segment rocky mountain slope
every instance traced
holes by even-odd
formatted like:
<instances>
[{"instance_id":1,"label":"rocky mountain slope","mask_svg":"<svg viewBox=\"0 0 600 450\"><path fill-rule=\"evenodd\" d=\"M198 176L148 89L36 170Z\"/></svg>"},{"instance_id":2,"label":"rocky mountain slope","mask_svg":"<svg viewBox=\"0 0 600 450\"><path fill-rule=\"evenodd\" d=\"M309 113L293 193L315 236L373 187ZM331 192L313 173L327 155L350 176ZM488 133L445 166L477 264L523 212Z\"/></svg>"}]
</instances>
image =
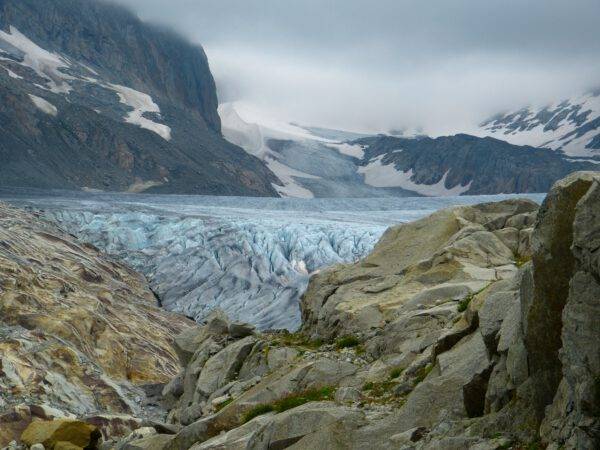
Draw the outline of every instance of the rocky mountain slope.
<instances>
[{"instance_id":1,"label":"rocky mountain slope","mask_svg":"<svg viewBox=\"0 0 600 450\"><path fill-rule=\"evenodd\" d=\"M483 138L462 134L436 138L402 138L382 136L357 140L351 143L363 147L364 156L358 171L365 176L365 183L379 187L395 187L414 191L423 195L473 195L505 193L547 192L555 181L576 170L597 170L600 163L566 158L548 149L518 146L490 137Z\"/></svg>"},{"instance_id":2,"label":"rocky mountain slope","mask_svg":"<svg viewBox=\"0 0 600 450\"><path fill-rule=\"evenodd\" d=\"M600 443L599 397L600 357L598 353L600 293L600 172L578 172L556 183L540 208L526 199L448 208L418 221L390 228L370 255L357 263L331 267L314 276L302 301L303 329L297 334L274 331L258 334L251 325L231 322L217 310L200 326L189 327L176 337L173 345L184 369L162 389L162 399L170 425L154 423L129 433L136 426L119 418L121 427L75 420L34 420L20 437L27 446L41 441L49 448L65 448L63 440L88 448L98 445L92 431L105 436L101 448L132 449L408 449L561 449L594 450ZM68 426L78 430L67 437L64 428Z\"/></svg>"},{"instance_id":3,"label":"rocky mountain slope","mask_svg":"<svg viewBox=\"0 0 600 450\"><path fill-rule=\"evenodd\" d=\"M0 204L0 447L4 446L19 436L32 417L89 416L127 414L142 418L162 417L161 407L152 405L152 396L156 394L156 385L163 384L176 374L180 367L172 346L173 336L193 324L183 317L159 309L155 298L142 277L127 267L103 255L93 247L79 242L50 223L34 215Z\"/></svg>"},{"instance_id":4,"label":"rocky mountain slope","mask_svg":"<svg viewBox=\"0 0 600 450\"><path fill-rule=\"evenodd\" d=\"M568 155L576 157L600 157L600 90L570 99L559 101L544 107L527 107L506 113L499 114L485 121L481 125L478 135L489 135L515 144L549 148L563 152Z\"/></svg>"},{"instance_id":5,"label":"rocky mountain slope","mask_svg":"<svg viewBox=\"0 0 600 450\"><path fill-rule=\"evenodd\" d=\"M347 132L306 127L275 120L244 103L222 104L219 109L222 120L224 137L265 162L270 169L282 180L282 186L276 186L280 195L295 197L375 197L423 195L428 196L446 196L509 193L546 192L555 181L576 170L597 170L600 160L569 158L548 149L516 145L497 139L461 134L436 138L421 137L405 138L389 136L366 136Z\"/></svg>"},{"instance_id":6,"label":"rocky mountain slope","mask_svg":"<svg viewBox=\"0 0 600 450\"><path fill-rule=\"evenodd\" d=\"M94 0L0 0L0 144L0 185L73 189L84 188L135 192L139 191L267 196L277 195L271 184L279 182L260 161L221 138L215 85L203 50L164 30L143 23L125 10L106 2Z\"/></svg>"}]
</instances>

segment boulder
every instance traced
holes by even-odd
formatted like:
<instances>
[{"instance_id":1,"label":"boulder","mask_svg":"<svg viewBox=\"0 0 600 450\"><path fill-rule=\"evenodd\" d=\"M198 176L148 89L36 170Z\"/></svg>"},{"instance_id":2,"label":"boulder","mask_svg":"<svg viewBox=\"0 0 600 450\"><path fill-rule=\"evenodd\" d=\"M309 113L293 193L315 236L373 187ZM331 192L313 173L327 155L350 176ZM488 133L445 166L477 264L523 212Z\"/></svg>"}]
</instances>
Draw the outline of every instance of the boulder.
<instances>
[{"instance_id":1,"label":"boulder","mask_svg":"<svg viewBox=\"0 0 600 450\"><path fill-rule=\"evenodd\" d=\"M52 450L58 442L67 442L75 446L82 448L94 448L101 436L99 431L95 426L76 420L64 419L49 421L34 421L27 427L21 436L21 440L29 446L40 443L47 449Z\"/></svg>"},{"instance_id":2,"label":"boulder","mask_svg":"<svg viewBox=\"0 0 600 450\"><path fill-rule=\"evenodd\" d=\"M235 339L240 339L255 334L256 328L251 324L238 322L234 322L229 325L228 330L230 336Z\"/></svg>"}]
</instances>

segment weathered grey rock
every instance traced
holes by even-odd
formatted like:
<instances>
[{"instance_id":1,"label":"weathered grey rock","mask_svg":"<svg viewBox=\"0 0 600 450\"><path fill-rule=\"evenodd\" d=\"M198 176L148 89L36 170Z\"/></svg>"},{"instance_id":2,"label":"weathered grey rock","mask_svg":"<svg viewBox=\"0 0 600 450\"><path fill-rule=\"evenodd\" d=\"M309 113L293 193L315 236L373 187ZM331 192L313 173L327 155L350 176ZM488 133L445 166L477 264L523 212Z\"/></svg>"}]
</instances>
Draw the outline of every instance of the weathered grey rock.
<instances>
[{"instance_id":1,"label":"weathered grey rock","mask_svg":"<svg viewBox=\"0 0 600 450\"><path fill-rule=\"evenodd\" d=\"M506 222L505 226L515 228L519 230L523 230L523 229L532 227L534 225L536 217L536 212L529 212L527 213L518 214L508 218Z\"/></svg>"},{"instance_id":2,"label":"weathered grey rock","mask_svg":"<svg viewBox=\"0 0 600 450\"><path fill-rule=\"evenodd\" d=\"M600 174L577 205L573 228L573 253L575 257L575 272L570 282L569 294L562 315L562 347L560 353L563 377L553 403L548 410L540 431L546 441L571 448L600 448L600 353L598 349L600 336Z\"/></svg>"},{"instance_id":3,"label":"weathered grey rock","mask_svg":"<svg viewBox=\"0 0 600 450\"><path fill-rule=\"evenodd\" d=\"M518 251L519 247L519 230L516 228L509 227L511 228L504 228L494 231L494 235L499 238L506 247L508 247L515 255Z\"/></svg>"},{"instance_id":4,"label":"weathered grey rock","mask_svg":"<svg viewBox=\"0 0 600 450\"><path fill-rule=\"evenodd\" d=\"M485 344L480 334L476 332L467 337L449 351L438 356L438 362L432 372L413 390L400 410L397 419L398 432L402 432L415 427L430 427L444 420L481 416L484 411L486 389L491 367Z\"/></svg>"},{"instance_id":5,"label":"weathered grey rock","mask_svg":"<svg viewBox=\"0 0 600 450\"><path fill-rule=\"evenodd\" d=\"M171 435L159 434L148 436L129 442L122 447L123 450L163 450L170 442L173 438Z\"/></svg>"},{"instance_id":6,"label":"weathered grey rock","mask_svg":"<svg viewBox=\"0 0 600 450\"><path fill-rule=\"evenodd\" d=\"M224 313L220 310L216 309L207 317L205 325L201 327L192 327L186 330L175 337L174 346L176 352L183 366L187 366L202 343L210 337L217 338L225 335L228 331L229 323Z\"/></svg>"},{"instance_id":7,"label":"weathered grey rock","mask_svg":"<svg viewBox=\"0 0 600 450\"><path fill-rule=\"evenodd\" d=\"M517 298L519 294L515 291L504 291L495 293L486 297L482 306L479 311L479 329L488 348L492 352L496 351L497 343L497 335L508 312L514 307L520 307Z\"/></svg>"},{"instance_id":8,"label":"weathered grey rock","mask_svg":"<svg viewBox=\"0 0 600 450\"><path fill-rule=\"evenodd\" d=\"M253 325L247 323L235 322L229 325L228 330L231 337L235 339L240 339L254 334L256 329Z\"/></svg>"},{"instance_id":9,"label":"weathered grey rock","mask_svg":"<svg viewBox=\"0 0 600 450\"><path fill-rule=\"evenodd\" d=\"M306 447L307 443L302 444L298 442L307 435L318 434L320 430L327 430L326 434L330 434L329 426L341 427L349 422L355 425L361 422L364 416L362 412L350 408L337 406L329 402L318 402L303 405L280 414L272 416L270 421L262 429L257 432L254 442L257 450L279 449L290 448L293 444L298 443L297 448L336 448L334 447Z\"/></svg>"},{"instance_id":10,"label":"weathered grey rock","mask_svg":"<svg viewBox=\"0 0 600 450\"><path fill-rule=\"evenodd\" d=\"M33 445L30 448L30 450L45 450L44 444L38 443Z\"/></svg>"},{"instance_id":11,"label":"weathered grey rock","mask_svg":"<svg viewBox=\"0 0 600 450\"><path fill-rule=\"evenodd\" d=\"M209 439L203 442L195 444L192 448L194 450L247 450L255 447L255 435L260 430L271 420L272 413L259 416L248 422L227 432Z\"/></svg>"},{"instance_id":12,"label":"weathered grey rock","mask_svg":"<svg viewBox=\"0 0 600 450\"><path fill-rule=\"evenodd\" d=\"M342 387L337 390L335 397L335 401L342 403L352 403L359 402L362 398L362 393L358 389L351 387Z\"/></svg>"},{"instance_id":13,"label":"weathered grey rock","mask_svg":"<svg viewBox=\"0 0 600 450\"><path fill-rule=\"evenodd\" d=\"M241 340L233 343L222 350L210 358L203 367L196 384L196 391L207 397L216 390L222 387L236 376L240 369L244 361L256 343L256 338L249 336Z\"/></svg>"},{"instance_id":14,"label":"weathered grey rock","mask_svg":"<svg viewBox=\"0 0 600 450\"><path fill-rule=\"evenodd\" d=\"M532 237L533 257L533 301L525 318L527 325L525 335L530 374L537 382L540 403L537 407L539 418L543 416L544 408L552 402L560 381L562 365L559 359L559 350L562 346L561 332L563 327L562 313L569 294L569 285L575 270L575 258L571 250L573 239L573 227L577 204L598 178L598 173L590 172L575 173L556 183L548 194L540 209Z\"/></svg>"}]
</instances>

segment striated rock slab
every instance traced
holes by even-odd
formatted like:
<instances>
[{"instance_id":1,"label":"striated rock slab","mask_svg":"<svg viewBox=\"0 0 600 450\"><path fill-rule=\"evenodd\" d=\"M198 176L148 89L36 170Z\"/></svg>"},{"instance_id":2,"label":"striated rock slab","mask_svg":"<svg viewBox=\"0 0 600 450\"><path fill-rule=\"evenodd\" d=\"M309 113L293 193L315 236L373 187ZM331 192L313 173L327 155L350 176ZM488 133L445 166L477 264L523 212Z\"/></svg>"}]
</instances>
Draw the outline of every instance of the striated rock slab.
<instances>
[{"instance_id":1,"label":"striated rock slab","mask_svg":"<svg viewBox=\"0 0 600 450\"><path fill-rule=\"evenodd\" d=\"M162 414L159 407L155 412L147 400L156 386L168 382L179 370L179 363L172 346L172 336L193 325L186 319L157 308L155 298L142 277L125 266L105 256L91 246L84 244L34 215L0 204L0 408L20 404L50 406L82 417L102 413L144 415ZM7 444L8 437L1 434L0 446Z\"/></svg>"},{"instance_id":2,"label":"striated rock slab","mask_svg":"<svg viewBox=\"0 0 600 450\"><path fill-rule=\"evenodd\" d=\"M512 277L516 273L515 260L518 256L498 235L498 230L504 230L508 220L537 211L537 204L526 200L508 200L502 202L446 209L414 222L393 227L386 232L370 255L356 264L333 267L314 276L302 300L303 331L313 336L329 339L346 334L364 333L372 329L381 328L387 323L398 321L404 323L399 327L406 330L406 319L414 316L416 321L426 311L445 304L451 309L459 301L499 280ZM441 307L430 314L441 316L448 313Z\"/></svg>"}]
</instances>

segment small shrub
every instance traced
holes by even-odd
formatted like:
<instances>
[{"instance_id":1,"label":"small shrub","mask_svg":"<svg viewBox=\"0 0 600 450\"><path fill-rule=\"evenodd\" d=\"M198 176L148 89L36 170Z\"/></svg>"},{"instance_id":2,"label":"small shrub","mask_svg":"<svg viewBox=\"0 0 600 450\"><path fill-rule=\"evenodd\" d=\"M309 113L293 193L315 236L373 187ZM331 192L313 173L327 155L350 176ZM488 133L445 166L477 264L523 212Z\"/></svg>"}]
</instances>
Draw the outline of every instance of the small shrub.
<instances>
[{"instance_id":1,"label":"small shrub","mask_svg":"<svg viewBox=\"0 0 600 450\"><path fill-rule=\"evenodd\" d=\"M397 378L403 373L404 369L400 368L394 368L390 373L390 379L395 379Z\"/></svg>"},{"instance_id":2,"label":"small shrub","mask_svg":"<svg viewBox=\"0 0 600 450\"><path fill-rule=\"evenodd\" d=\"M373 389L374 387L374 383L372 382L368 382L363 385L363 390L365 391L369 391Z\"/></svg>"},{"instance_id":3,"label":"small shrub","mask_svg":"<svg viewBox=\"0 0 600 450\"><path fill-rule=\"evenodd\" d=\"M336 341L336 349L350 348L359 346L360 342L355 336L348 335L350 336L346 336L342 337Z\"/></svg>"}]
</instances>

